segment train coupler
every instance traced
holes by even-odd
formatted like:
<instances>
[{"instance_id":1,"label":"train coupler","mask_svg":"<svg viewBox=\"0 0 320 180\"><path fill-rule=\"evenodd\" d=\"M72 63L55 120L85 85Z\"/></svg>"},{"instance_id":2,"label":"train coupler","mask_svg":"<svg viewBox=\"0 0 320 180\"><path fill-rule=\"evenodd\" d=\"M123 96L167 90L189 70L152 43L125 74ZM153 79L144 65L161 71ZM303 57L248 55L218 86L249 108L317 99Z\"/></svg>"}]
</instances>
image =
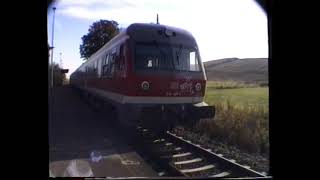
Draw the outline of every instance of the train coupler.
<instances>
[{"instance_id":1,"label":"train coupler","mask_svg":"<svg viewBox=\"0 0 320 180\"><path fill-rule=\"evenodd\" d=\"M199 119L213 119L215 115L215 106L210 106L206 103L204 102L200 102L202 103L194 104L189 110L189 112L194 118Z\"/></svg>"}]
</instances>

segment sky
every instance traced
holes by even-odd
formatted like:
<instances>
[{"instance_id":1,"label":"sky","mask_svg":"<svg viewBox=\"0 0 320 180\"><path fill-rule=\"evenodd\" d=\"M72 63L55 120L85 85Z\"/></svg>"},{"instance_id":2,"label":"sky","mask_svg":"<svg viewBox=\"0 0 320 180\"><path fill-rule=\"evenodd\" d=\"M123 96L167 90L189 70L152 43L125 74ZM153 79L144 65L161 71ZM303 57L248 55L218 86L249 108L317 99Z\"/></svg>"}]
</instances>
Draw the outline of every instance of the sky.
<instances>
[{"instance_id":1,"label":"sky","mask_svg":"<svg viewBox=\"0 0 320 180\"><path fill-rule=\"evenodd\" d=\"M120 28L125 28L134 23L156 23L156 14L159 14L159 23L180 28L185 29L192 33L196 40L199 47L200 54L203 62L213 60L236 57L239 58L268 58L268 35L267 16L260 6L253 0L59 0L52 6L56 7L54 25L54 44L53 61L59 64L61 58L63 68L69 69L68 76L81 65L84 61L80 56L80 51L79 47L82 42L81 37L88 33L89 26L100 19L113 20L118 22ZM52 32L53 12L52 7L48 10L47 19L48 37L50 47L52 45Z\"/></svg>"}]
</instances>

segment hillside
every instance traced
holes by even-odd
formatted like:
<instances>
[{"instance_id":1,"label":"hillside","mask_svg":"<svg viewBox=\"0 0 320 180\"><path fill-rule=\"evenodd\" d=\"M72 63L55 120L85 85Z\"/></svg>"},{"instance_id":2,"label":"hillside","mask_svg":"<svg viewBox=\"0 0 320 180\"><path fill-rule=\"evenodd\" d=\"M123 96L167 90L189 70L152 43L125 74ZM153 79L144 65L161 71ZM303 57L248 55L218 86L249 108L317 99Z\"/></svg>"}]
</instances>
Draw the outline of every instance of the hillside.
<instances>
[{"instance_id":1,"label":"hillside","mask_svg":"<svg viewBox=\"0 0 320 180\"><path fill-rule=\"evenodd\" d=\"M249 58L245 59L231 58L227 58L225 59L215 60L204 62L205 67L208 80L215 80L219 81L228 80L239 81L251 83L268 83L268 58Z\"/></svg>"}]
</instances>

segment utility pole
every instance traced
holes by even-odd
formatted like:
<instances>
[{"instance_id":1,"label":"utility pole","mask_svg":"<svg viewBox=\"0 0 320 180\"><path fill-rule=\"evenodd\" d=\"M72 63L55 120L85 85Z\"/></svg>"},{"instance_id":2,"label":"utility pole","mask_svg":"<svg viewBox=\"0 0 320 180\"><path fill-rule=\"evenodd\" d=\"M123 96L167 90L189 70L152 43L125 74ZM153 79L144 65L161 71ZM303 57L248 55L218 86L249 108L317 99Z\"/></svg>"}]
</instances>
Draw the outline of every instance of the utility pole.
<instances>
[{"instance_id":1,"label":"utility pole","mask_svg":"<svg viewBox=\"0 0 320 180\"><path fill-rule=\"evenodd\" d=\"M53 7L53 15L52 30L52 38L51 47L52 45L51 50L51 87L53 87L53 67L54 69L53 64L53 53L54 43L53 45L54 41L54 29L55 13L56 7Z\"/></svg>"},{"instance_id":2,"label":"utility pole","mask_svg":"<svg viewBox=\"0 0 320 180\"><path fill-rule=\"evenodd\" d=\"M62 53L60 53L60 68L63 69L62 57Z\"/></svg>"},{"instance_id":3,"label":"utility pole","mask_svg":"<svg viewBox=\"0 0 320 180\"><path fill-rule=\"evenodd\" d=\"M159 20L158 15L157 13L157 24L159 24Z\"/></svg>"}]
</instances>

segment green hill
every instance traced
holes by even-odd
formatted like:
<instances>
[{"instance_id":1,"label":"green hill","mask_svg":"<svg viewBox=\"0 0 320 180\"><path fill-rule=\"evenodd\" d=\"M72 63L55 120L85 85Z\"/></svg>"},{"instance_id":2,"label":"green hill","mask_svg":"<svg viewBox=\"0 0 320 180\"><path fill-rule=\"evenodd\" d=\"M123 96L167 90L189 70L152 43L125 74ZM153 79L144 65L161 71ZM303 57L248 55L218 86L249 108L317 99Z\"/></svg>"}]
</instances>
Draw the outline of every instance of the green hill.
<instances>
[{"instance_id":1,"label":"green hill","mask_svg":"<svg viewBox=\"0 0 320 180\"><path fill-rule=\"evenodd\" d=\"M213 60L205 62L204 61L204 65L206 70L206 74L209 81L226 81L224 80L238 81L250 83L268 83L268 58L248 58L244 59L232 58L225 58L227 59Z\"/></svg>"}]
</instances>

